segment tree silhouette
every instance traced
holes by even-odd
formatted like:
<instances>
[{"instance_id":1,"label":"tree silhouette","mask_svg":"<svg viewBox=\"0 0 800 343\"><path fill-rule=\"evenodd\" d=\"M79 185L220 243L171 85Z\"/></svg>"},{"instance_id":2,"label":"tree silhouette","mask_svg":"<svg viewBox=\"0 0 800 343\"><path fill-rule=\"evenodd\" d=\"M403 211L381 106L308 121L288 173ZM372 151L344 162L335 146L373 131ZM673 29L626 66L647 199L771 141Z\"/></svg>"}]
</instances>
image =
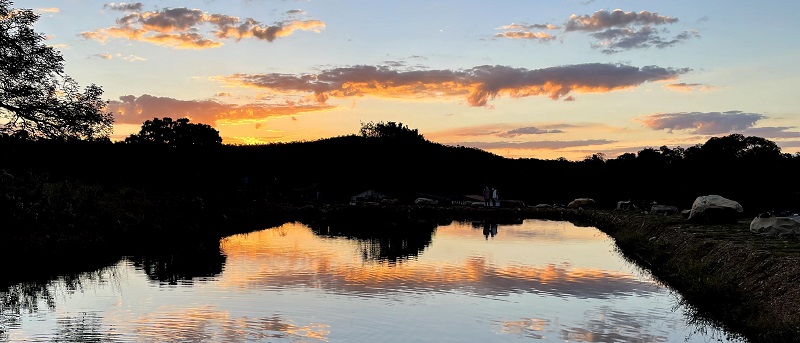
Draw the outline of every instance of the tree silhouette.
<instances>
[{"instance_id":1,"label":"tree silhouette","mask_svg":"<svg viewBox=\"0 0 800 343\"><path fill-rule=\"evenodd\" d=\"M367 138L376 138L400 140L413 141L424 141L423 135L419 134L418 129L410 129L408 126L398 122L390 122L385 123L383 122L373 123L375 122L363 123L360 129L360 136Z\"/></svg>"},{"instance_id":2,"label":"tree silhouette","mask_svg":"<svg viewBox=\"0 0 800 343\"><path fill-rule=\"evenodd\" d=\"M217 130L206 124L197 123L199 124L190 123L188 118L183 118L176 120L165 116L163 119L156 118L144 122L139 133L131 135L125 139L125 143L140 144L152 144L167 145L173 147L203 147L220 145L222 141Z\"/></svg>"},{"instance_id":3,"label":"tree silhouette","mask_svg":"<svg viewBox=\"0 0 800 343\"><path fill-rule=\"evenodd\" d=\"M773 162L780 160L785 157L780 148L776 143L760 137L750 136L746 137L740 134L731 134L726 136L710 138L705 144L692 147L685 151L685 157L688 159L703 159L717 161L724 161Z\"/></svg>"},{"instance_id":4,"label":"tree silhouette","mask_svg":"<svg viewBox=\"0 0 800 343\"><path fill-rule=\"evenodd\" d=\"M25 132L27 137L34 138L89 139L108 137L112 130L113 116L110 112L103 112L107 102L101 99L102 88L93 84L82 91L75 80L64 74L63 58L59 52L43 43L45 36L34 31L33 26L40 17L28 9L13 9L11 0L0 0L0 118L5 119L5 123L0 128L0 132L8 133Z\"/></svg>"}]
</instances>

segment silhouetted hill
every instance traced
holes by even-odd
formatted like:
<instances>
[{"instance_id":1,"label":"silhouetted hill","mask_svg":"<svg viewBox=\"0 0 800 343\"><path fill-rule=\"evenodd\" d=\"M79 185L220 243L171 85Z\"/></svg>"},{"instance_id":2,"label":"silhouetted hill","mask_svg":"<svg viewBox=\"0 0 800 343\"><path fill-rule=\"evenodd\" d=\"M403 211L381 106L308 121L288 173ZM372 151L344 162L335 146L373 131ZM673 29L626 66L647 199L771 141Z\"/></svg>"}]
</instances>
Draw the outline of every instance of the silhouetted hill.
<instances>
[{"instance_id":1,"label":"silhouetted hill","mask_svg":"<svg viewBox=\"0 0 800 343\"><path fill-rule=\"evenodd\" d=\"M412 199L418 192L456 195L477 194L487 185L499 188L501 199L519 199L530 205L541 203L566 203L578 197L593 197L601 208L611 208L620 200L661 203L687 209L698 195L717 194L740 202L747 211L800 209L800 195L796 187L789 187L800 173L800 156L784 154L771 142L760 138L737 135L713 138L705 144L683 149L648 149L607 160L597 154L583 161L524 159L510 159L472 148L447 146L422 139L368 137L350 135L313 141L247 146L178 147L102 142L25 141L7 137L0 138L0 168L17 177L29 173L46 176L50 180L73 180L116 187L131 187L199 197L267 199L271 201L309 202L317 200L317 191L324 202L347 202L352 195L370 189L390 194L403 199Z\"/></svg>"}]
</instances>

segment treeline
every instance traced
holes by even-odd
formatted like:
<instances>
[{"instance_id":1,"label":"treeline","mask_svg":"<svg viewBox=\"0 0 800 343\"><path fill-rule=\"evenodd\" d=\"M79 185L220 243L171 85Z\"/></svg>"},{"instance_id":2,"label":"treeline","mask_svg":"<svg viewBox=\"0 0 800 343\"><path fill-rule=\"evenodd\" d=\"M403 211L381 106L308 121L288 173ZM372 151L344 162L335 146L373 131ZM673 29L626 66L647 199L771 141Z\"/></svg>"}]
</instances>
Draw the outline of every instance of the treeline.
<instances>
[{"instance_id":1,"label":"treeline","mask_svg":"<svg viewBox=\"0 0 800 343\"><path fill-rule=\"evenodd\" d=\"M565 204L578 197L594 198L600 208L613 208L617 201L651 202L688 208L697 196L717 194L740 202L748 213L776 210L800 210L800 190L793 185L800 172L800 155L783 154L774 142L758 137L747 137L737 134L711 138L706 143L686 148L649 148L607 160L602 154L592 155L581 161L526 159L510 159L472 148L447 146L429 141L415 131L394 123L369 123L357 134L306 142L243 146L215 144L170 144L102 141L29 140L11 136L0 136L0 169L11 175L33 175L53 181L69 180L115 188L124 187L225 202L259 200L274 202L347 202L352 195L370 189L389 194L408 202L421 193L448 195L480 194L484 186L493 186L500 190L501 199L523 200L528 204Z\"/></svg>"}]
</instances>

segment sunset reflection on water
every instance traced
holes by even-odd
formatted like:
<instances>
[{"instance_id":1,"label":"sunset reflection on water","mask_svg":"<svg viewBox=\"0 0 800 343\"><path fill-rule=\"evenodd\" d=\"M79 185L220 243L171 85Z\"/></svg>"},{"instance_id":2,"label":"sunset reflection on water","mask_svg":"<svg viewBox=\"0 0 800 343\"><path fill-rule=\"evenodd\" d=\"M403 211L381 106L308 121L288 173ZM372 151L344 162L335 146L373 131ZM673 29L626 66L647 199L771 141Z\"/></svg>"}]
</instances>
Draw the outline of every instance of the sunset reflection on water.
<instances>
[{"instance_id":1,"label":"sunset reflection on water","mask_svg":"<svg viewBox=\"0 0 800 343\"><path fill-rule=\"evenodd\" d=\"M287 224L275 229L225 238L220 246L231 261L247 260L248 263L229 263L220 283L225 286L245 288L270 288L313 287L336 293L364 294L379 292L451 292L458 291L487 295L510 293L546 293L558 296L595 297L603 298L616 294L654 292L659 288L652 283L641 280L622 268L626 265L610 259L590 267L578 266L569 261L570 257L557 254L558 250L566 251L563 241L581 241L581 253L596 259L609 253L609 239L592 229L550 227L551 223L542 221L520 226L506 226L501 234L509 243L487 242L480 239L482 233L467 224L459 223L437 228L435 234L435 243L417 257L400 263L389 263L377 261L364 261L357 252L363 242L341 238L333 239L317 236L302 224ZM540 240L535 244L530 243L531 239ZM592 252L591 246L600 250Z\"/></svg>"},{"instance_id":2,"label":"sunset reflection on water","mask_svg":"<svg viewBox=\"0 0 800 343\"><path fill-rule=\"evenodd\" d=\"M415 233L412 239L399 234L388 240L372 231L357 237L317 233L305 224L291 223L275 228L223 238L220 242L221 259L197 257L198 261L219 261L223 267L184 269L191 271L221 270L217 276L188 277L161 260L153 260L164 266L163 272L186 282L174 284L144 272L142 259L122 262L112 269L110 281L87 284L78 292L63 292L52 311L23 319L6 333L11 341L50 341L66 334L106 342L459 342L569 341L592 342L622 341L661 342L706 341L676 308L677 297L619 256L611 239L592 227L578 227L566 222L527 220L518 225L497 225L496 235L484 234L484 223L458 222Z\"/></svg>"}]
</instances>

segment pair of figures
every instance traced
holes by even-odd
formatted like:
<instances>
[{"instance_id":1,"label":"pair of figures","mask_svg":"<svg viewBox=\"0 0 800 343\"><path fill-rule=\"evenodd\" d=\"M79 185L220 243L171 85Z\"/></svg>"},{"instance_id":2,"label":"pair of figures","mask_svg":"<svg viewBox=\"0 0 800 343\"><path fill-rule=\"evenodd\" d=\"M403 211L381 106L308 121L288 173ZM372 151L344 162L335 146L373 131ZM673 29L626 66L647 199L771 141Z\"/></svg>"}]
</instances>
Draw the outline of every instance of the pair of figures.
<instances>
[{"instance_id":1,"label":"pair of figures","mask_svg":"<svg viewBox=\"0 0 800 343\"><path fill-rule=\"evenodd\" d=\"M499 207L499 205L498 190L493 187L486 186L483 191L484 203L485 207Z\"/></svg>"}]
</instances>

